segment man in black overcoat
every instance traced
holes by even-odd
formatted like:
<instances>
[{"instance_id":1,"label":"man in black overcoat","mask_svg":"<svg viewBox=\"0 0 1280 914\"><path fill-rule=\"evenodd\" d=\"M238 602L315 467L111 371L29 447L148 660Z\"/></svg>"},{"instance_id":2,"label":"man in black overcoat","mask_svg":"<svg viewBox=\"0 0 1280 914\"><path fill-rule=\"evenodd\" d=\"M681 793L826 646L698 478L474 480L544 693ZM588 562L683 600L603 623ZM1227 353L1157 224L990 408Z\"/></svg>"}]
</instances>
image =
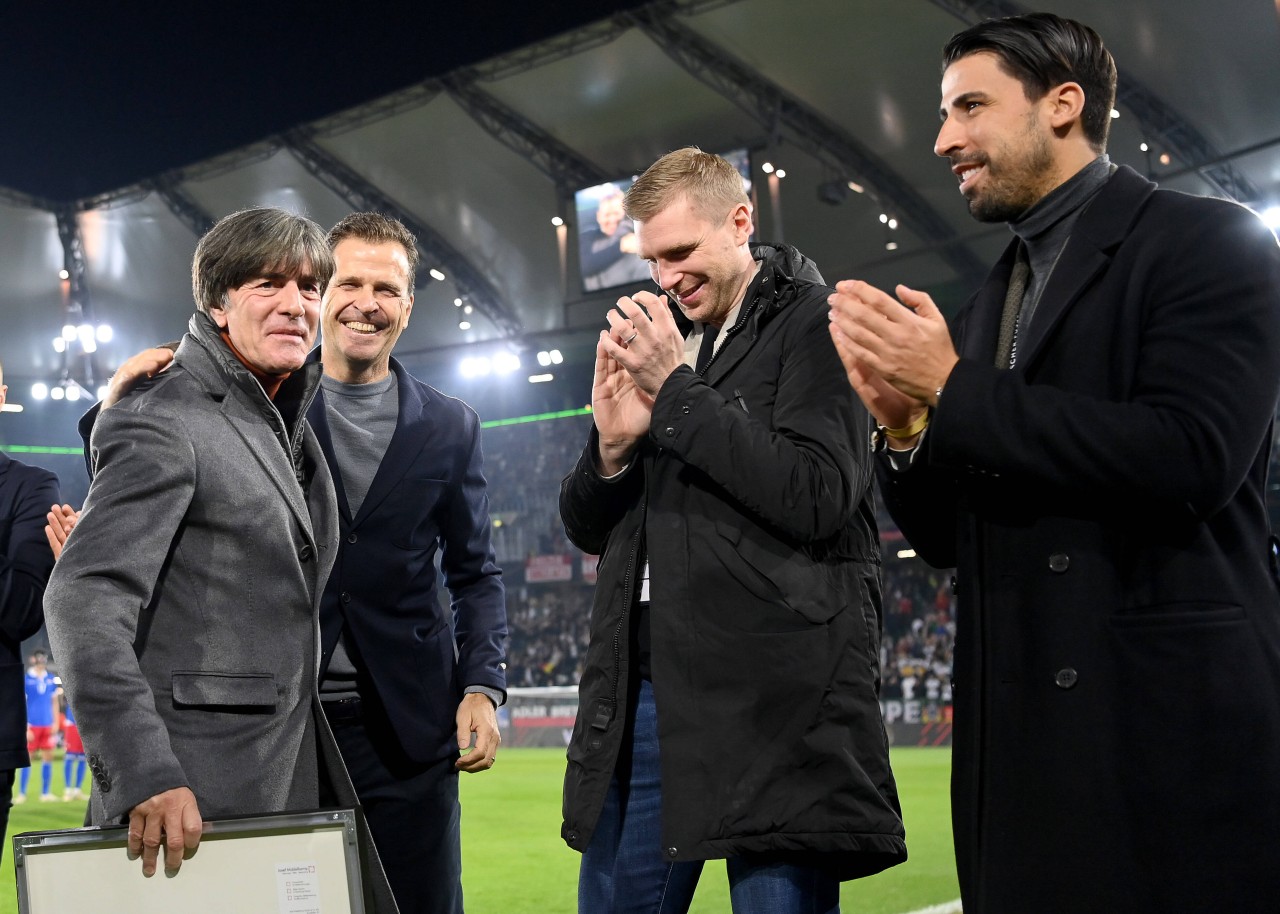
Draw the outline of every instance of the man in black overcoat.
<instances>
[{"instance_id":1,"label":"man in black overcoat","mask_svg":"<svg viewBox=\"0 0 1280 914\"><path fill-rule=\"evenodd\" d=\"M901 285L893 297L862 282L841 282L832 298L832 333L853 386L880 424L878 473L888 507L911 543L931 565L957 567L953 819L965 912L1168 911L1275 911L1280 882L1280 604L1263 494L1280 379L1280 247L1256 215L1232 203L1165 191L1104 155L1116 80L1115 64L1093 30L1054 15L986 21L954 36L945 51L938 155L948 158L974 218L1009 223L1015 237L983 286L948 327L928 295Z\"/></svg>"}]
</instances>

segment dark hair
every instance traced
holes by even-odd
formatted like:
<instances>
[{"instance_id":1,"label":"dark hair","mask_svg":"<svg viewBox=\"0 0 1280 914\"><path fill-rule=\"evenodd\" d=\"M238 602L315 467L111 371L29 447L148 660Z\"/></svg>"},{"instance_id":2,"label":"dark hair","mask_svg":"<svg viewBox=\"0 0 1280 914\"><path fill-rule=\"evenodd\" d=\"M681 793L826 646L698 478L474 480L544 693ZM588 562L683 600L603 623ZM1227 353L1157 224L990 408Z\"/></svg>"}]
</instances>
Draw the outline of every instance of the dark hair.
<instances>
[{"instance_id":1,"label":"dark hair","mask_svg":"<svg viewBox=\"0 0 1280 914\"><path fill-rule=\"evenodd\" d=\"M267 272L278 272L291 277L302 277L305 271L323 290L333 273L333 259L322 229L311 220L276 208L257 208L233 213L218 221L198 242L192 265L192 289L197 308L206 313L215 308L223 308L226 303L226 293Z\"/></svg>"},{"instance_id":2,"label":"dark hair","mask_svg":"<svg viewBox=\"0 0 1280 914\"><path fill-rule=\"evenodd\" d=\"M415 276L419 255L415 236L397 219L376 212L357 212L349 215L338 222L329 232L327 238L330 249L334 249L342 241L351 238L375 244L398 243L404 248L408 262L408 295L415 287Z\"/></svg>"},{"instance_id":3,"label":"dark hair","mask_svg":"<svg viewBox=\"0 0 1280 914\"><path fill-rule=\"evenodd\" d=\"M1005 72L1020 82L1029 101L1041 99L1052 87L1075 81L1083 88L1085 100L1081 121L1085 137L1099 154L1105 150L1116 93L1117 72L1114 60L1096 31L1080 23L1048 13L1037 13L1028 15L986 20L952 36L943 50L942 72L956 61L976 53L989 52L996 56Z\"/></svg>"}]
</instances>

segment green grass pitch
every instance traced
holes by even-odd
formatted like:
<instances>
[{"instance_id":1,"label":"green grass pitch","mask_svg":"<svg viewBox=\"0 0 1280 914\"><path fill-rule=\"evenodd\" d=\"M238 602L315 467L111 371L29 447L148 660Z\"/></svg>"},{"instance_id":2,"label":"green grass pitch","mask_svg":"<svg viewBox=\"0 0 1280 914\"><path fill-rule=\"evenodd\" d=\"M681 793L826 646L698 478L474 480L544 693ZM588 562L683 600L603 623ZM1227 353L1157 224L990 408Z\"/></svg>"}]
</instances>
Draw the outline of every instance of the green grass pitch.
<instances>
[{"instance_id":1,"label":"green grass pitch","mask_svg":"<svg viewBox=\"0 0 1280 914\"><path fill-rule=\"evenodd\" d=\"M564 751L555 749L504 749L491 773L462 776L464 893L468 914L571 914L575 909L578 856L560 840L560 786L564 765ZM874 877L843 884L842 909L853 914L900 914L958 898L949 819L948 783L950 768L949 749L894 748L892 758L904 812L910 858L907 863ZM13 808L0 871L0 914L15 914L17 907L10 837L21 832L79 826L84 819L84 801L40 803L34 788L28 803ZM706 867L690 914L727 914L730 910L723 863L710 861ZM62 764L54 765L54 792L62 796ZM39 769L32 771L33 787L38 789Z\"/></svg>"}]
</instances>

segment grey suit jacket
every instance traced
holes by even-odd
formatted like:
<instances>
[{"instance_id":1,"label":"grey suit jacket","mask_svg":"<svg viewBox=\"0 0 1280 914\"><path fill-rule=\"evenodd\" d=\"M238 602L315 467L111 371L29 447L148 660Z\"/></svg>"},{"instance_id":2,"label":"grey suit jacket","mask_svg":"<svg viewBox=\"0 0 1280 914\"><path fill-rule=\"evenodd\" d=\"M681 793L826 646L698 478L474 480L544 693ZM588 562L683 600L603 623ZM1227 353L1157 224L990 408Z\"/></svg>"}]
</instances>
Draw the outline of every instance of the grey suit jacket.
<instances>
[{"instance_id":1,"label":"grey suit jacket","mask_svg":"<svg viewBox=\"0 0 1280 914\"><path fill-rule=\"evenodd\" d=\"M289 379L273 403L219 339L212 320L197 313L170 369L99 416L90 445L95 474L81 517L49 582L45 604L50 639L86 745L96 782L90 816L92 823L116 823L141 801L175 786L191 787L204 817L306 809L318 806L317 731L331 749L328 728L316 718L317 604L338 544L335 498L329 471L303 416L318 383L318 365ZM355 802L341 763L329 774L339 802Z\"/></svg>"}]
</instances>

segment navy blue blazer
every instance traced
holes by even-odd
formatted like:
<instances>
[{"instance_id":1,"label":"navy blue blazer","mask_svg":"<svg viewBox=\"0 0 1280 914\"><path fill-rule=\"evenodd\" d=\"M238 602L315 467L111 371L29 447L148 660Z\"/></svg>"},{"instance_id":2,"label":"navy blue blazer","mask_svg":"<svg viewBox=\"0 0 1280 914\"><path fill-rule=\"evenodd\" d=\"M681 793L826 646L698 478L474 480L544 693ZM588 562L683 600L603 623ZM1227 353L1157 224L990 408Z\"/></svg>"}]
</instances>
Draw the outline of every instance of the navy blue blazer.
<instances>
[{"instance_id":1,"label":"navy blue blazer","mask_svg":"<svg viewBox=\"0 0 1280 914\"><path fill-rule=\"evenodd\" d=\"M25 703L23 689L24 664L21 655L21 641L34 635L42 626L44 589L55 561L43 531L48 510L60 501L57 476L52 472L16 461L0 451L0 770L9 770L27 766Z\"/></svg>"},{"instance_id":2,"label":"navy blue blazer","mask_svg":"<svg viewBox=\"0 0 1280 914\"><path fill-rule=\"evenodd\" d=\"M339 552L321 603L322 677L344 626L386 710L404 751L418 763L456 755L456 711L465 687L478 685L505 692L506 598L491 544L488 498L482 468L479 418L469 406L412 377L396 359L391 360L400 399L396 430L358 513L352 517L336 460L321 391L307 414L333 472L338 498L341 537ZM452 603L449 612L438 600L437 556Z\"/></svg>"}]
</instances>

